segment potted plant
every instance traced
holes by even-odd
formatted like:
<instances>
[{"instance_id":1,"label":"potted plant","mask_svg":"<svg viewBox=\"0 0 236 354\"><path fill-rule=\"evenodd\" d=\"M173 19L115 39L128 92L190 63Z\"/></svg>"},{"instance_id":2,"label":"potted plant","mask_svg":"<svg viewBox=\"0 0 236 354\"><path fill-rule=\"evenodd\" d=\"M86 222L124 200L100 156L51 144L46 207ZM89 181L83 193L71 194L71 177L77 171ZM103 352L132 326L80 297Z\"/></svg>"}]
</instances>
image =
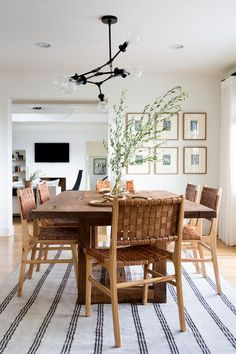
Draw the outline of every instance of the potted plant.
<instances>
[{"instance_id":1,"label":"potted plant","mask_svg":"<svg viewBox=\"0 0 236 354\"><path fill-rule=\"evenodd\" d=\"M134 117L126 121L127 107L125 104L125 91L122 91L120 102L114 108L115 113L109 125L109 129L108 144L105 144L109 153L109 166L111 167L112 187L112 193L116 195L121 192L121 182L124 169L131 165L143 163L150 161L156 161L159 155L155 152L157 148L165 142L157 140L163 129L159 123L167 119L171 119L174 113L181 111L180 103L185 100L188 95L186 92L183 92L181 87L177 86L167 91L163 96L159 97L152 103L145 106L141 115L141 122L137 130L133 129L135 122L135 118ZM135 154L140 151L143 147L148 145L153 148L151 153L147 156L135 160ZM167 112L170 113L168 117L163 118L163 113ZM149 119L144 120L147 113L149 114Z\"/></svg>"},{"instance_id":2,"label":"potted plant","mask_svg":"<svg viewBox=\"0 0 236 354\"><path fill-rule=\"evenodd\" d=\"M34 180L37 180L35 179L39 178L41 171L42 170L38 170L36 171L31 173L28 179L25 179L24 182L25 188L31 187Z\"/></svg>"}]
</instances>

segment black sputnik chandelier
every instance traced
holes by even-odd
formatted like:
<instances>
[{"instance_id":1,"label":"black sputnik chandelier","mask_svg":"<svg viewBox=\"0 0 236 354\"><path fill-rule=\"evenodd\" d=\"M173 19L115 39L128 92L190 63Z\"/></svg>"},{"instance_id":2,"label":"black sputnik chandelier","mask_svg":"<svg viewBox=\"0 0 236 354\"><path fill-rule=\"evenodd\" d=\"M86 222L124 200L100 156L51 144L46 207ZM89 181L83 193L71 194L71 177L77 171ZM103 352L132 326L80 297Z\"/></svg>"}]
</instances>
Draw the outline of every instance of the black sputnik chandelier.
<instances>
[{"instance_id":1,"label":"black sputnik chandelier","mask_svg":"<svg viewBox=\"0 0 236 354\"><path fill-rule=\"evenodd\" d=\"M128 33L127 40L123 44L119 45L118 50L115 55L112 56L111 35L111 26L119 21L116 16L108 15L101 17L102 23L107 24L109 33L109 56L108 60L102 65L93 69L82 74L75 73L73 76L68 77L64 77L64 82L55 82L55 84L61 88L65 93L70 93L74 90L81 85L91 84L97 86L99 92L98 97L100 101L99 104L99 108L105 111L107 107L105 100L105 96L103 92L101 87L104 83L113 78L118 77L126 78L129 74L132 77L141 77L141 68L138 66L128 66L127 68L123 68L113 67L114 61L120 53L126 52L128 45L139 41L139 37L137 35L133 30Z\"/></svg>"}]
</instances>

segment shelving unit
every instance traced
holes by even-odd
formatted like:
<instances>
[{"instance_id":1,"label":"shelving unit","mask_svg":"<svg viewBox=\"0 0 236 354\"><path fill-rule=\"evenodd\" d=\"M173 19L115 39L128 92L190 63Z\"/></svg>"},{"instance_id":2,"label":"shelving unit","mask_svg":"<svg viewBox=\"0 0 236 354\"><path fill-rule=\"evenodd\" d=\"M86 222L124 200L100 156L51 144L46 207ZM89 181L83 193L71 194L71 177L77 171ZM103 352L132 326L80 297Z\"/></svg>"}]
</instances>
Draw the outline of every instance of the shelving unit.
<instances>
[{"instance_id":1,"label":"shelving unit","mask_svg":"<svg viewBox=\"0 0 236 354\"><path fill-rule=\"evenodd\" d=\"M24 150L13 150L12 153L12 182L21 181L26 178L26 151Z\"/></svg>"}]
</instances>

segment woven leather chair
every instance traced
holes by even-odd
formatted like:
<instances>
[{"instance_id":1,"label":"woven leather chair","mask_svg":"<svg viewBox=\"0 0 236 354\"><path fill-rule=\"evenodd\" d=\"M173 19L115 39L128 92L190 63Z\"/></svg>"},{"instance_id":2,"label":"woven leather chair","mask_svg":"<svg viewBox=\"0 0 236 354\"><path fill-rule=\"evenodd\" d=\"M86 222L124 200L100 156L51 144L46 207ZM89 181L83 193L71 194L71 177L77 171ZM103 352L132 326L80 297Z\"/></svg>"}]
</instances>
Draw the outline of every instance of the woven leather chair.
<instances>
[{"instance_id":1,"label":"woven leather chair","mask_svg":"<svg viewBox=\"0 0 236 354\"><path fill-rule=\"evenodd\" d=\"M50 198L50 197L48 185L46 181L45 182L38 184L36 188L37 192L38 200L39 204L42 204L51 199Z\"/></svg>"},{"instance_id":2,"label":"woven leather chair","mask_svg":"<svg viewBox=\"0 0 236 354\"><path fill-rule=\"evenodd\" d=\"M106 239L105 244L107 245L109 242L109 238L108 233L110 229L110 227L102 226L96 226L94 230L95 234L95 247L99 247L99 233L104 239L104 235L106 235ZM110 190L111 192L111 183L109 180L105 179L106 180L97 180L96 183L96 191L99 192L108 191Z\"/></svg>"},{"instance_id":3,"label":"woven leather chair","mask_svg":"<svg viewBox=\"0 0 236 354\"><path fill-rule=\"evenodd\" d=\"M104 190L104 189L107 190L111 190L111 182L107 180L97 180L96 183L96 191L99 191L97 192Z\"/></svg>"},{"instance_id":4,"label":"woven leather chair","mask_svg":"<svg viewBox=\"0 0 236 354\"><path fill-rule=\"evenodd\" d=\"M133 199L129 198L121 200L115 197L113 204L111 242L110 249L98 249L94 248L86 250L86 316L90 316L91 304L91 290L92 284L102 291L111 298L115 343L116 347L121 347L118 307L118 300L117 291L124 288L143 285L143 304L147 304L148 292L148 285L152 283L168 282L176 286L177 290L180 327L182 331L186 330L185 323L182 291L181 268L181 247L184 207L184 198L181 197L162 199ZM144 279L117 283L117 266L131 266L136 264L144 265ZM94 259L108 270L110 282L110 288L103 285L92 277L92 266ZM169 260L173 262L175 270L173 275L169 275L161 274L151 269L152 264L162 260ZM158 248L157 242L170 242L175 240L175 247L173 253Z\"/></svg>"},{"instance_id":5,"label":"woven leather chair","mask_svg":"<svg viewBox=\"0 0 236 354\"><path fill-rule=\"evenodd\" d=\"M205 235L203 235L202 228L202 219L197 219L195 226L185 225L183 229L183 248L193 249L197 253L195 253L193 258L182 258L182 262L188 262L201 263L201 270L204 277L206 277L206 271L205 262L213 262L213 266L215 275L217 289L217 293L220 294L221 292L221 287L219 275L217 256L216 248L217 238L217 234L218 214L220 205L222 189L220 188L217 189L204 186L201 194L200 203L201 204L213 209L217 212L217 217L210 219L210 225L209 232ZM204 249L210 253L210 256L205 257ZM199 259L196 254L199 254Z\"/></svg>"},{"instance_id":6,"label":"woven leather chair","mask_svg":"<svg viewBox=\"0 0 236 354\"><path fill-rule=\"evenodd\" d=\"M54 219L44 219L42 223L43 223L46 228L48 226L53 227L74 227L78 228L79 226L77 220L69 219L64 219L56 218ZM48 184L45 180L43 183L39 183L36 188L36 194L38 199L37 199L40 204L42 204L50 200L50 195L49 191ZM44 250L44 259L47 259L48 249L47 245L44 245L42 242L40 245L39 258L42 258L43 252ZM36 268L36 272L40 270L40 263L38 263Z\"/></svg>"},{"instance_id":7,"label":"woven leather chair","mask_svg":"<svg viewBox=\"0 0 236 354\"><path fill-rule=\"evenodd\" d=\"M29 278L32 278L33 269L35 264L48 263L73 263L75 272L76 282L78 279L78 261L76 247L78 240L78 228L64 227L55 227L46 225L43 223L38 225L38 235L33 235L30 233L28 221L30 220L30 211L36 208L34 195L31 188L17 189L17 195L19 200L21 213L22 235L22 252L18 288L18 296L21 296L23 291L24 273L25 275L26 264L30 264ZM63 250L71 250L72 254L72 259L43 259L39 256L36 260L36 252L41 250L40 244L44 244L48 251ZM28 260L28 255L31 251L31 258Z\"/></svg>"},{"instance_id":8,"label":"woven leather chair","mask_svg":"<svg viewBox=\"0 0 236 354\"><path fill-rule=\"evenodd\" d=\"M189 183L188 182L186 187L185 194L185 199L195 203L199 202L198 201L200 190L200 185L196 185ZM197 222L197 219L195 218L190 218L192 219L188 219L187 224L190 226L196 226ZM192 247L194 259L195 258L197 258L197 254L196 247ZM200 271L199 263L197 262L193 264L195 264L196 272L199 273ZM183 246L183 248L185 252L187 258L188 256L188 244L185 249ZM192 246L196 246L193 241L192 243Z\"/></svg>"},{"instance_id":9,"label":"woven leather chair","mask_svg":"<svg viewBox=\"0 0 236 354\"><path fill-rule=\"evenodd\" d=\"M36 192L38 199L39 203L42 204L50 200L50 196L47 182L46 181L42 183L39 183L36 188ZM44 222L46 222L52 226L57 227L55 226L64 227L78 227L78 222L75 220L71 219L67 219L63 218L64 219L56 218L52 220L50 219L44 220Z\"/></svg>"},{"instance_id":10,"label":"woven leather chair","mask_svg":"<svg viewBox=\"0 0 236 354\"><path fill-rule=\"evenodd\" d=\"M198 200L199 193L200 187L200 185L195 185L188 183L187 184L185 194L185 199L187 199L188 200L196 203Z\"/></svg>"}]
</instances>

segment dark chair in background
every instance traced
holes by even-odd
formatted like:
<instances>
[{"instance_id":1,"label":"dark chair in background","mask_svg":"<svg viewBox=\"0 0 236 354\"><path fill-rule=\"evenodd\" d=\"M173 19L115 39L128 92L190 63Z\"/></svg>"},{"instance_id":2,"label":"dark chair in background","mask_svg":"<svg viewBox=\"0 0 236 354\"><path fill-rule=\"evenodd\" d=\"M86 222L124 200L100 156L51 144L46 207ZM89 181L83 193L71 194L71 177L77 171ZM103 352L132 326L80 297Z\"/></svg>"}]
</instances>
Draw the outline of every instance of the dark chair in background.
<instances>
[{"instance_id":1,"label":"dark chair in background","mask_svg":"<svg viewBox=\"0 0 236 354\"><path fill-rule=\"evenodd\" d=\"M72 189L73 190L79 190L82 178L83 170L79 170L77 178L75 184Z\"/></svg>"}]
</instances>

